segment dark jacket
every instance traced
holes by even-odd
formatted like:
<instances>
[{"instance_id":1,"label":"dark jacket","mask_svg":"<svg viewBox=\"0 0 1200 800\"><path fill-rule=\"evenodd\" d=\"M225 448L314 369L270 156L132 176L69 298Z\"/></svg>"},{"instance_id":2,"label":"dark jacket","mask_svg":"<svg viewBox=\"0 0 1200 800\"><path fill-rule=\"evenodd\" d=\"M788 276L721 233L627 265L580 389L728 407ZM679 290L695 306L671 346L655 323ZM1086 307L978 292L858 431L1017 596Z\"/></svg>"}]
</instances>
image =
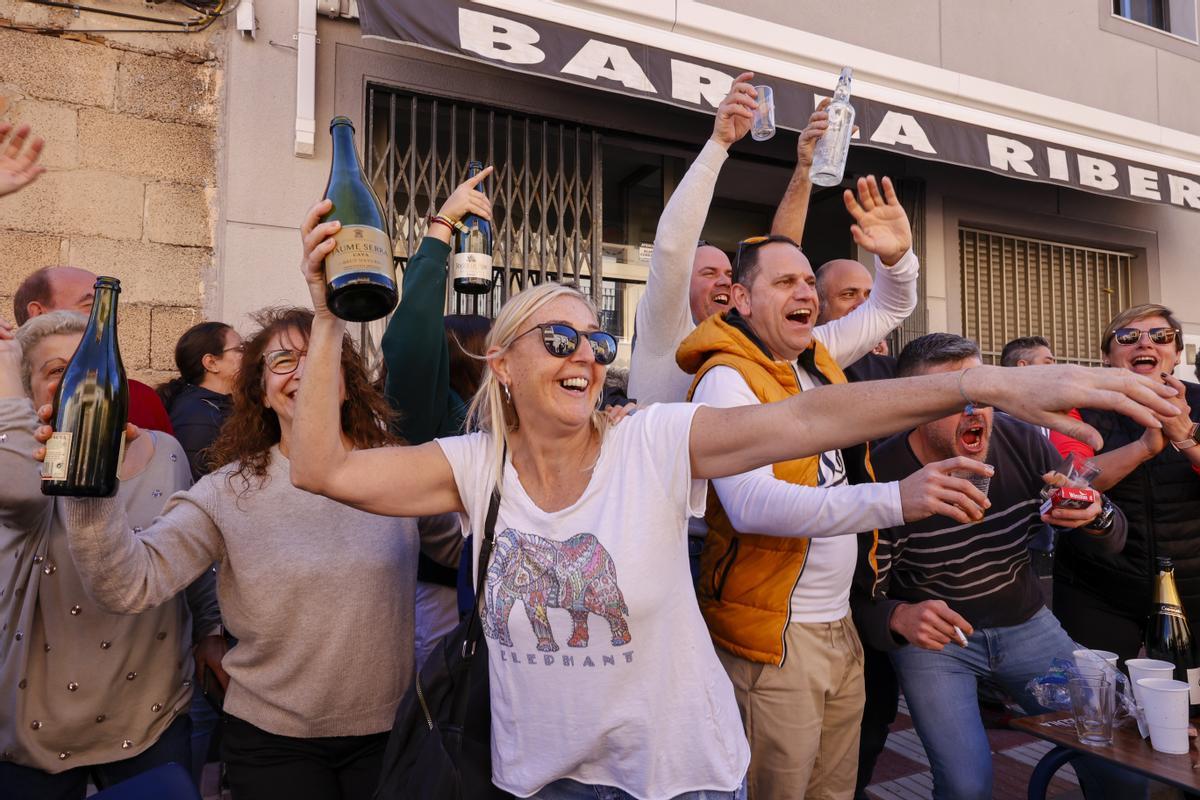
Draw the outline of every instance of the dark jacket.
<instances>
[{"instance_id":1,"label":"dark jacket","mask_svg":"<svg viewBox=\"0 0 1200 800\"><path fill-rule=\"evenodd\" d=\"M1122 552L1106 555L1082 551L1070 542L1059 542L1055 561L1054 580L1102 596L1106 602L1133 618L1145 618L1149 613L1152 596L1155 557L1161 555L1174 558L1176 584L1193 627L1200 618L1200 476L1193 470L1186 456L1168 445L1154 458L1142 464L1106 493L1126 514L1129 526L1126 546ZM1080 409L1083 419L1098 430L1105 442L1100 452L1109 452L1135 441L1145 429L1125 416L1113 412ZM1200 418L1200 385L1184 383L1193 421Z\"/></svg>"},{"instance_id":2,"label":"dark jacket","mask_svg":"<svg viewBox=\"0 0 1200 800\"><path fill-rule=\"evenodd\" d=\"M198 386L188 385L172 401L168 410L175 437L183 447L188 458L194 482L217 466L208 464L203 452L215 441L222 425L232 409L232 397Z\"/></svg>"},{"instance_id":3,"label":"dark jacket","mask_svg":"<svg viewBox=\"0 0 1200 800\"><path fill-rule=\"evenodd\" d=\"M446 269L450 246L434 238L426 236L405 267L401 300L390 320L381 343L387 374L385 388L387 399L399 416L396 433L413 445L463 433L467 405L450 386L449 350L443 321L446 286ZM435 560L423 548L418 561L418 580L453 587L457 585L457 568ZM460 605L471 606L460 585Z\"/></svg>"}]
</instances>

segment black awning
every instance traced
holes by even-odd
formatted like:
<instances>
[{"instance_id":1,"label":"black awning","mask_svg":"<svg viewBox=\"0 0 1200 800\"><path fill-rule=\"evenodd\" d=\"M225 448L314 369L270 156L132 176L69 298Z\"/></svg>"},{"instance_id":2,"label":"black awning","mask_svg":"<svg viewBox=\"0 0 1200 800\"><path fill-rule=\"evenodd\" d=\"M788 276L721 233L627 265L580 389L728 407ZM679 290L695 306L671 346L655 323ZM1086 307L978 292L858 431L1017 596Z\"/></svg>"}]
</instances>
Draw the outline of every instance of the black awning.
<instances>
[{"instance_id":1,"label":"black awning","mask_svg":"<svg viewBox=\"0 0 1200 800\"><path fill-rule=\"evenodd\" d=\"M741 68L681 54L463 0L358 0L363 35L436 50L514 70L711 113ZM1114 197L1200 210L1200 172L1182 172L1014 133L856 96L852 99L861 133L854 144ZM774 87L777 126L800 131L819 99L830 91L759 72L754 81Z\"/></svg>"}]
</instances>

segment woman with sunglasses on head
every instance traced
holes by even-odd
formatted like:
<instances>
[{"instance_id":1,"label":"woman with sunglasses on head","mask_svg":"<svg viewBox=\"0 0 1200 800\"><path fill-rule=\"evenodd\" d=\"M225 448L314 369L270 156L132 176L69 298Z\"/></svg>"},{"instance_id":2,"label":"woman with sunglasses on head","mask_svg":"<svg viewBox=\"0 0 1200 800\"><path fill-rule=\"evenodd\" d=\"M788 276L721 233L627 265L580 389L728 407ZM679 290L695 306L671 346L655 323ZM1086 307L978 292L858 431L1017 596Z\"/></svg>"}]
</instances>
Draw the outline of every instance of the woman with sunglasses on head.
<instances>
[{"instance_id":1,"label":"woman with sunglasses on head","mask_svg":"<svg viewBox=\"0 0 1200 800\"><path fill-rule=\"evenodd\" d=\"M1152 607L1156 556L1172 556L1176 565L1175 580L1187 614L1193 625L1200 619L1200 452L1196 425L1200 417L1200 386L1180 381L1172 375L1184 346L1181 326L1171 310L1162 305L1146 304L1123 310L1105 328L1101 348L1105 365L1162 381L1179 392L1173 399L1177 414L1162 417L1162 428L1145 427L1107 411L1088 409L1070 412L1099 430L1106 442L1099 450L1055 431L1050 438L1062 454L1091 458L1103 469L1093 483L1126 513L1129 525L1126 545L1120 553L1101 556L1072 547L1069 539L1061 542L1055 554L1053 608L1067 632L1081 644L1118 653L1124 659L1136 657L1142 644L1145 623Z\"/></svg>"},{"instance_id":2,"label":"woman with sunglasses on head","mask_svg":"<svg viewBox=\"0 0 1200 800\"><path fill-rule=\"evenodd\" d=\"M246 342L242 366L233 385L233 409L212 449L212 461L223 466L172 498L152 525L132 533L124 510L109 500L66 500L71 551L91 593L105 609L132 614L166 601L212 564L217 563L218 596L226 627L237 640L222 662L229 677L220 732L222 754L234 800L273 800L280 797L320 800L367 800L374 790L387 734L413 673L413 603L418 541L414 521L365 513L293 487L288 476L297 392L304 378L312 312L279 307L255 315L261 329ZM397 442L386 430L391 415L384 398L372 389L364 364L348 336L340 338L327 377L335 392L333 434L344 448L373 448Z\"/></svg>"},{"instance_id":3,"label":"woman with sunglasses on head","mask_svg":"<svg viewBox=\"0 0 1200 800\"><path fill-rule=\"evenodd\" d=\"M481 613L490 666L493 782L514 795L552 800L596 797L598 786L611 798L738 798L750 756L731 685L718 661L693 592L685 548L687 518L704 510L704 480L872 439L954 411L964 403L958 386L977 401L1003 404L1033 420L1084 432L1079 422L1051 412L1090 397L1154 425L1153 415L1141 403L1169 412L1162 384L1080 368L1018 370L976 369L891 382L821 388L773 405L724 409L685 404L657 404L611 427L597 408L607 366L616 356L616 340L599 328L597 311L588 298L573 287L547 282L518 293L503 306L488 337L488 367L469 414L476 432L411 447L352 450L331 431L338 410L337 349L346 325L326 309L322 264L339 223L321 223L322 204L303 220L304 272L315 310L306 377L296 407L291 478L298 486L373 513L413 515L464 512L477 557L493 488L501 496Z\"/></svg>"}]
</instances>

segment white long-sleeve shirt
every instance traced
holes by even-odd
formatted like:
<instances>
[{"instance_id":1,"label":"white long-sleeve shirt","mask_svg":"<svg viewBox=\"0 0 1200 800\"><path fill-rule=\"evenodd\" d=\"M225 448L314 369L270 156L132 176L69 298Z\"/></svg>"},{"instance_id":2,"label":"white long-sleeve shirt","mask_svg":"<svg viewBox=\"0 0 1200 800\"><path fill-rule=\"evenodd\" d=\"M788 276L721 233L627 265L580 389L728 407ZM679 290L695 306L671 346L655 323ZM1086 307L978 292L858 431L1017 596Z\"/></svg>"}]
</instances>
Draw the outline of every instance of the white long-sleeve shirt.
<instances>
[{"instance_id":1,"label":"white long-sleeve shirt","mask_svg":"<svg viewBox=\"0 0 1200 800\"><path fill-rule=\"evenodd\" d=\"M728 154L724 148L709 139L668 201L658 223L646 290L635 313L636 339L631 358L628 394L643 406L656 402L679 402L685 400L693 377L679 368L675 359L678 346L695 327L690 311L689 292L694 253L708 212L717 178ZM891 330L903 322L916 307L916 283L920 264L911 249L891 268L875 259L875 282L870 299L845 317L817 327L813 334L823 342L840 365L849 365L873 349Z\"/></svg>"},{"instance_id":2,"label":"white long-sleeve shirt","mask_svg":"<svg viewBox=\"0 0 1200 800\"><path fill-rule=\"evenodd\" d=\"M735 530L779 536L804 536L812 539L805 569L792 594L792 622L830 622L849 614L849 591L858 552L854 534L904 524L898 482L848 485L840 450L823 453L818 487L802 486L777 479L770 464L742 474L713 480L713 486ZM892 314L903 313L907 304L904 289L910 269L915 284L916 260L910 252L887 273L901 281L879 281L871 299L847 316L814 329L814 337L823 343L838 364L852 363L868 351L895 325ZM711 406L730 407L759 403L758 397L735 369L719 365L708 371L700 381L692 399ZM801 390L815 389L816 381L793 362L792 367Z\"/></svg>"}]
</instances>

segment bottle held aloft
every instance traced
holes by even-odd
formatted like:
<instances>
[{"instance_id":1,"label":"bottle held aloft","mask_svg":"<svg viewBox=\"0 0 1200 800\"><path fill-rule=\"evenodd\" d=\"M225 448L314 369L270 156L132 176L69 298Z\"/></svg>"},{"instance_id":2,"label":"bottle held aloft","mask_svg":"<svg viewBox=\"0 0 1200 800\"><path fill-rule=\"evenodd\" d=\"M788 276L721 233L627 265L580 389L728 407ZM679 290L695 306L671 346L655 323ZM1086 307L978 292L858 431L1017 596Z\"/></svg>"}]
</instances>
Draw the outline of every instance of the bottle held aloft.
<instances>
[{"instance_id":1,"label":"bottle held aloft","mask_svg":"<svg viewBox=\"0 0 1200 800\"><path fill-rule=\"evenodd\" d=\"M1200 710L1200 663L1188 621L1175 584L1173 560L1167 557L1158 557L1158 570L1154 587L1155 592L1153 610L1148 621L1145 637L1146 657L1171 662L1175 665L1174 677L1178 680L1187 682L1190 688L1190 716L1195 716Z\"/></svg>"},{"instance_id":2,"label":"bottle held aloft","mask_svg":"<svg viewBox=\"0 0 1200 800\"><path fill-rule=\"evenodd\" d=\"M826 110L828 115L828 126L824 134L816 143L810 175L811 183L822 186L836 186L842 182L854 127L855 111L850 101L852 69L848 67L842 69L831 103Z\"/></svg>"},{"instance_id":3,"label":"bottle held aloft","mask_svg":"<svg viewBox=\"0 0 1200 800\"><path fill-rule=\"evenodd\" d=\"M117 341L117 300L121 283L112 277L99 277L94 286L94 300L90 318L82 339L63 374L55 395L53 419L54 432L46 445L46 453L42 469L42 493L50 496L110 497L116 494L119 485L118 470L123 457L129 401L127 383Z\"/></svg>"},{"instance_id":4,"label":"bottle held aloft","mask_svg":"<svg viewBox=\"0 0 1200 800\"><path fill-rule=\"evenodd\" d=\"M452 275L454 290L464 294L488 294L493 288L493 233L491 221L469 212L462 220L456 236L456 251L453 257ZM482 162L470 161L467 166L467 179L475 177L483 168ZM485 181L475 188L486 196L487 190Z\"/></svg>"},{"instance_id":5,"label":"bottle held aloft","mask_svg":"<svg viewBox=\"0 0 1200 800\"><path fill-rule=\"evenodd\" d=\"M332 165L324 197L332 202L333 208L322 218L322 222L337 220L343 224L334 236L337 246L325 259L324 265L327 294L326 302L331 312L346 321L365 322L383 318L396 307L398 296L392 246L387 233L382 206L366 179L355 145L353 123L346 116L337 116L329 123L333 144Z\"/></svg>"}]
</instances>

